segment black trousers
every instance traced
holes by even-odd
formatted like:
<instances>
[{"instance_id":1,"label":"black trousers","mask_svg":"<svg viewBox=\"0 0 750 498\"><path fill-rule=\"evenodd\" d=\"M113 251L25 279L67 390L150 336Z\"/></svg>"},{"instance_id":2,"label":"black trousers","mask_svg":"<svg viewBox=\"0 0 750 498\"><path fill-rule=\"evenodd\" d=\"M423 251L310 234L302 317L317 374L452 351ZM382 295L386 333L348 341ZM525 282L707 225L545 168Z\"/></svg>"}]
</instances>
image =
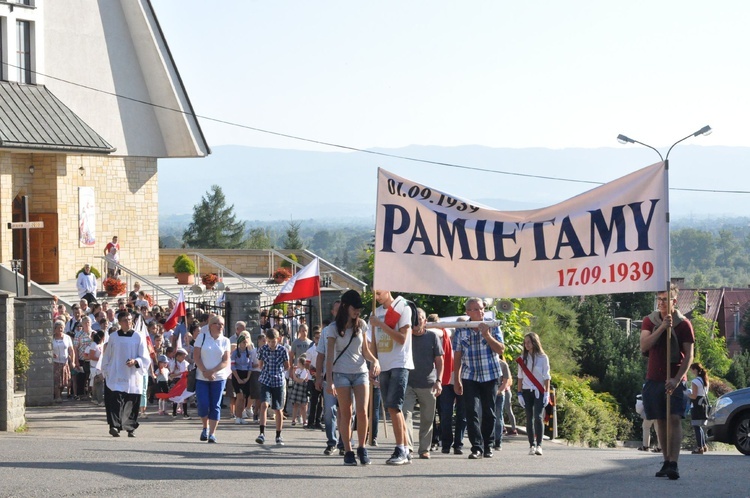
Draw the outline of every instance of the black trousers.
<instances>
[{"instance_id":1,"label":"black trousers","mask_svg":"<svg viewBox=\"0 0 750 498\"><path fill-rule=\"evenodd\" d=\"M139 412L141 395L111 390L105 385L105 405L107 420L109 427L130 432L138 428L139 424L137 420Z\"/></svg>"},{"instance_id":2,"label":"black trousers","mask_svg":"<svg viewBox=\"0 0 750 498\"><path fill-rule=\"evenodd\" d=\"M323 405L322 400L322 391L315 390L315 381L309 379L308 384L308 389L310 401L309 408L309 414L307 424L309 426L313 426L321 423Z\"/></svg>"},{"instance_id":3,"label":"black trousers","mask_svg":"<svg viewBox=\"0 0 750 498\"><path fill-rule=\"evenodd\" d=\"M478 382L470 380L463 380L463 395L465 406L468 433L468 437L472 446L472 451L489 452L492 448L494 443L496 418L495 411L495 399L497 391L497 379L485 382Z\"/></svg>"}]
</instances>

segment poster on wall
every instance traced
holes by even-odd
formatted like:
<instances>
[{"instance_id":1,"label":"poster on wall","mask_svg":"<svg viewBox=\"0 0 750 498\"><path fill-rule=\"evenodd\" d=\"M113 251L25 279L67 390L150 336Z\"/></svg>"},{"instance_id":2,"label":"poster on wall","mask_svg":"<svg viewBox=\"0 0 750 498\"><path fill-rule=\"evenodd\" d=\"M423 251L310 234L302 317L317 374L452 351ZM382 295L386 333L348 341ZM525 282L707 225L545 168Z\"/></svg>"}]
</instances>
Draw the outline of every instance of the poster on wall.
<instances>
[{"instance_id":1,"label":"poster on wall","mask_svg":"<svg viewBox=\"0 0 750 498\"><path fill-rule=\"evenodd\" d=\"M79 187L79 247L90 247L96 245L96 224L95 201L95 193L93 187Z\"/></svg>"}]
</instances>

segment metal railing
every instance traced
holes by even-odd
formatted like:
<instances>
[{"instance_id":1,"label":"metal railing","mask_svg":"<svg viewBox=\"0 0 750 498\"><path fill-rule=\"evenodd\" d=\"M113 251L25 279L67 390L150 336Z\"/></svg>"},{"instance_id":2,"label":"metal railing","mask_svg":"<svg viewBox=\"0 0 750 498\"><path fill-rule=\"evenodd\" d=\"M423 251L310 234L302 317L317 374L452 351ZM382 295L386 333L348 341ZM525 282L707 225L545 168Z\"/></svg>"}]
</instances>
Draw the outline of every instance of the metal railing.
<instances>
[{"instance_id":1,"label":"metal railing","mask_svg":"<svg viewBox=\"0 0 750 498\"><path fill-rule=\"evenodd\" d=\"M267 290L248 279L235 272L217 261L198 252L192 252L190 253L195 258L197 275L200 276L200 264L201 260L218 269L220 278L223 279L225 273L239 280L243 288L251 287L261 292L270 296L271 295Z\"/></svg>"},{"instance_id":2,"label":"metal railing","mask_svg":"<svg viewBox=\"0 0 750 498\"><path fill-rule=\"evenodd\" d=\"M124 273L126 276L126 283L128 289L132 288L131 280L136 280L143 284L149 286L153 289L155 302L160 302L160 293L176 300L178 296L138 274L117 262L115 262L105 256L99 256L98 259L102 260L101 271L102 278L101 280L102 290L104 290L103 282L108 277L108 268L114 267L116 272Z\"/></svg>"}]
</instances>

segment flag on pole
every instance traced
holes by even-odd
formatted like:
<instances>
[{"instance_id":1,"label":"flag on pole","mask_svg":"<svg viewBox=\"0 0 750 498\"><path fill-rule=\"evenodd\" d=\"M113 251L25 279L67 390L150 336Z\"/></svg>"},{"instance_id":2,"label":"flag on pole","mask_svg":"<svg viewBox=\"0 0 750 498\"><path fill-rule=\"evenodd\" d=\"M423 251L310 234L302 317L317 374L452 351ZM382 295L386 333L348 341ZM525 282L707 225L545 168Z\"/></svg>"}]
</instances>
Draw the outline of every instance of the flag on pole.
<instances>
[{"instance_id":1,"label":"flag on pole","mask_svg":"<svg viewBox=\"0 0 750 498\"><path fill-rule=\"evenodd\" d=\"M299 271L284 285L279 294L274 300L273 304L288 301L306 299L320 295L320 283L319 258L315 258L314 260Z\"/></svg>"},{"instance_id":2,"label":"flag on pole","mask_svg":"<svg viewBox=\"0 0 750 498\"><path fill-rule=\"evenodd\" d=\"M164 330L170 330L174 329L177 325L180 317L186 316L186 310L184 296L184 290L180 288L180 293L176 304L166 321L164 325Z\"/></svg>"}]
</instances>

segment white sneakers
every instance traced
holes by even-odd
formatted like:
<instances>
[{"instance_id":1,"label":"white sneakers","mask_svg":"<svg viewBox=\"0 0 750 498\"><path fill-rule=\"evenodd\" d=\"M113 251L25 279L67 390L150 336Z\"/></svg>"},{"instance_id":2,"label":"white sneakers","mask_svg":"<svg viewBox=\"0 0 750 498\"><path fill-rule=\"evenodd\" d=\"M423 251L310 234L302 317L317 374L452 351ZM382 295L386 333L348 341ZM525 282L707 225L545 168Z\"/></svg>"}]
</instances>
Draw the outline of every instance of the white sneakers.
<instances>
[{"instance_id":1,"label":"white sneakers","mask_svg":"<svg viewBox=\"0 0 750 498\"><path fill-rule=\"evenodd\" d=\"M536 455L536 447L532 445L529 450L529 455L532 456Z\"/></svg>"},{"instance_id":2,"label":"white sneakers","mask_svg":"<svg viewBox=\"0 0 750 498\"><path fill-rule=\"evenodd\" d=\"M542 448L541 446L537 446L535 450L535 454L539 456L542 456L543 454Z\"/></svg>"}]
</instances>

